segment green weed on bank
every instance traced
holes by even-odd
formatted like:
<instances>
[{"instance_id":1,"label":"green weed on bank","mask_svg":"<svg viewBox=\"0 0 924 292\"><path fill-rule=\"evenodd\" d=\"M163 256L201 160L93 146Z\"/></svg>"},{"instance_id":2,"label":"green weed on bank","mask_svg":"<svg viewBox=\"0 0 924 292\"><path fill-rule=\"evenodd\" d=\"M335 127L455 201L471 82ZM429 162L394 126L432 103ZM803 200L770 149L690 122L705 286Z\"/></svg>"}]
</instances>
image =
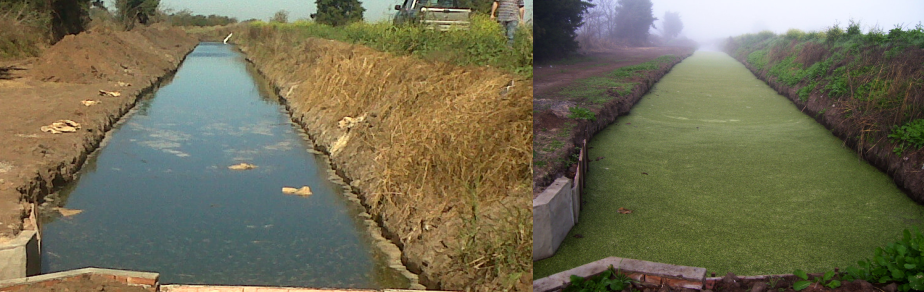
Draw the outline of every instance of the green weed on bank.
<instances>
[{"instance_id":1,"label":"green weed on bank","mask_svg":"<svg viewBox=\"0 0 924 292\"><path fill-rule=\"evenodd\" d=\"M528 78L532 77L533 54L532 49L532 25L521 25L516 34L514 47L508 48L501 26L484 15L475 15L469 30L457 30L442 32L415 25L394 26L390 21L382 21L374 23L358 22L341 27L334 27L307 21L298 21L291 24L255 22L249 25L256 27L270 26L283 31L294 32L303 37L313 37L336 40L361 44L381 51L404 55L413 55L429 60L446 62L462 66L490 66L513 72Z\"/></svg>"},{"instance_id":2,"label":"green weed on bank","mask_svg":"<svg viewBox=\"0 0 924 292\"><path fill-rule=\"evenodd\" d=\"M899 155L916 144L910 143L917 131L912 131L912 121L924 118L924 98L921 89L924 84L924 70L918 65L924 56L924 25L919 24L911 29L896 27L887 32L875 27L864 33L859 22L851 21L844 30L836 24L823 31L805 32L793 28L780 36L768 31L729 38L726 43L725 51L758 71L764 72L771 79L796 90L799 99L806 103L812 95L834 100L837 108L843 108L842 115L855 128L849 135L865 143L876 143L889 140L895 144L894 152Z\"/></svg>"}]
</instances>

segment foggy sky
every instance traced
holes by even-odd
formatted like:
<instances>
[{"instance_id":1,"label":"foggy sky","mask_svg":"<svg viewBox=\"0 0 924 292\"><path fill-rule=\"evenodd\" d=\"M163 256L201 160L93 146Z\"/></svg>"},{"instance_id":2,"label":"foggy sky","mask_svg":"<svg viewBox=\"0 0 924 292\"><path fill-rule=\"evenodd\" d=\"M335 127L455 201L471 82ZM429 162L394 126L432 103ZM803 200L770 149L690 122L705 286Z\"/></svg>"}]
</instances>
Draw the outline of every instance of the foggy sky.
<instances>
[{"instance_id":1,"label":"foggy sky","mask_svg":"<svg viewBox=\"0 0 924 292\"><path fill-rule=\"evenodd\" d=\"M845 30L850 19L858 20L864 33L868 32L869 28L876 25L886 32L899 24L904 24L905 29L912 28L920 22L924 25L924 0L883 0L879 1L859 0L820 1L816 0L766 0L762 1L746 0L652 0L654 16L660 19L654 23L660 28L665 11L679 12L684 26L681 34L702 43L715 39L768 30L781 34L792 28L808 31L820 31L837 23Z\"/></svg>"}]
</instances>

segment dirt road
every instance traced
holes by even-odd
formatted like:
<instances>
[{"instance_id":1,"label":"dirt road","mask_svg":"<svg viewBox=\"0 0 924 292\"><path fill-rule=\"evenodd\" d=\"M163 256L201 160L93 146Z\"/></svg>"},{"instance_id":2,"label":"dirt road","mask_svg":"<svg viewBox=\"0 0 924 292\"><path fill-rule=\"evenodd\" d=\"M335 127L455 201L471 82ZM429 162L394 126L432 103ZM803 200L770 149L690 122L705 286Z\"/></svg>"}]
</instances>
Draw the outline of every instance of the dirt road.
<instances>
[{"instance_id":1,"label":"dirt road","mask_svg":"<svg viewBox=\"0 0 924 292\"><path fill-rule=\"evenodd\" d=\"M32 202L42 202L43 198L72 180L90 152L97 148L104 135L122 115L128 112L143 94L151 92L162 77L175 70L185 56L199 42L181 30L160 26L152 26L128 32L95 31L67 37L43 53L42 57L24 60L0 61L0 139L3 145L0 149L0 237L7 238L14 236L24 228L24 219L29 217ZM58 120L70 120L80 125L75 131L56 134L42 131L42 126L50 126ZM89 106L83 104L84 100L100 102ZM114 94L101 95L101 90ZM26 229L31 221L26 219Z\"/></svg>"}]
</instances>

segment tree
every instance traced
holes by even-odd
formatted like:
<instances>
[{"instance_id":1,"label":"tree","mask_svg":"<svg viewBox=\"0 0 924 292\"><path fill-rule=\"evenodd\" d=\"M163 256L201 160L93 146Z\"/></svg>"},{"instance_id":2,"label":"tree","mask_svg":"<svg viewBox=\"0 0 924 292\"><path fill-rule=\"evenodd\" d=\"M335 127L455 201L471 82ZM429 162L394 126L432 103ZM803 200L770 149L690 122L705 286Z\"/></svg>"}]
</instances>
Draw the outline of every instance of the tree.
<instances>
[{"instance_id":1,"label":"tree","mask_svg":"<svg viewBox=\"0 0 924 292\"><path fill-rule=\"evenodd\" d=\"M583 24L582 19L582 14L595 5L581 0L535 0L534 3L534 53L536 59L547 59L557 57L561 57L576 50L578 45L575 39L576 34L575 30Z\"/></svg>"},{"instance_id":2,"label":"tree","mask_svg":"<svg viewBox=\"0 0 924 292\"><path fill-rule=\"evenodd\" d=\"M680 18L679 12L674 12L666 11L664 17L664 21L663 26L665 39L669 40L675 38L679 35L683 28L683 24Z\"/></svg>"},{"instance_id":3,"label":"tree","mask_svg":"<svg viewBox=\"0 0 924 292\"><path fill-rule=\"evenodd\" d=\"M270 22L287 23L288 16L289 12L285 10L279 10L281 11L277 11L271 19Z\"/></svg>"},{"instance_id":4,"label":"tree","mask_svg":"<svg viewBox=\"0 0 924 292\"><path fill-rule=\"evenodd\" d=\"M133 28L135 24L149 24L154 16L156 15L160 0L116 0L115 5L118 12L118 17L119 19L127 29Z\"/></svg>"},{"instance_id":5,"label":"tree","mask_svg":"<svg viewBox=\"0 0 924 292\"><path fill-rule=\"evenodd\" d=\"M316 0L317 12L314 16L315 21L319 23L335 26L339 26L354 22L363 20L363 13L365 10L359 0Z\"/></svg>"},{"instance_id":6,"label":"tree","mask_svg":"<svg viewBox=\"0 0 924 292\"><path fill-rule=\"evenodd\" d=\"M616 22L616 37L626 40L633 45L640 46L647 43L649 27L654 27L654 21L658 19L653 17L652 8L652 4L650 0L619 0L617 9Z\"/></svg>"}]
</instances>

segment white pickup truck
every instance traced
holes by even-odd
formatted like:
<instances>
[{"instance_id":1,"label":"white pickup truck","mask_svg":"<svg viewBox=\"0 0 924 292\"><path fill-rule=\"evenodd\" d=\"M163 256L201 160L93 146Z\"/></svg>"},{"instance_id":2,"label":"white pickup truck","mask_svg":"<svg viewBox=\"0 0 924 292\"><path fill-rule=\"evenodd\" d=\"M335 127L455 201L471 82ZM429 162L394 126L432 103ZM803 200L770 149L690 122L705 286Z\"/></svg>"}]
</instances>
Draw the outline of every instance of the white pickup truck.
<instances>
[{"instance_id":1,"label":"white pickup truck","mask_svg":"<svg viewBox=\"0 0 924 292\"><path fill-rule=\"evenodd\" d=\"M444 31L452 29L468 29L470 25L470 16L473 11L469 8L460 7L458 0L404 0L404 5L395 5L396 14L393 22L397 25L412 23L417 23L423 25L428 28Z\"/></svg>"}]
</instances>

